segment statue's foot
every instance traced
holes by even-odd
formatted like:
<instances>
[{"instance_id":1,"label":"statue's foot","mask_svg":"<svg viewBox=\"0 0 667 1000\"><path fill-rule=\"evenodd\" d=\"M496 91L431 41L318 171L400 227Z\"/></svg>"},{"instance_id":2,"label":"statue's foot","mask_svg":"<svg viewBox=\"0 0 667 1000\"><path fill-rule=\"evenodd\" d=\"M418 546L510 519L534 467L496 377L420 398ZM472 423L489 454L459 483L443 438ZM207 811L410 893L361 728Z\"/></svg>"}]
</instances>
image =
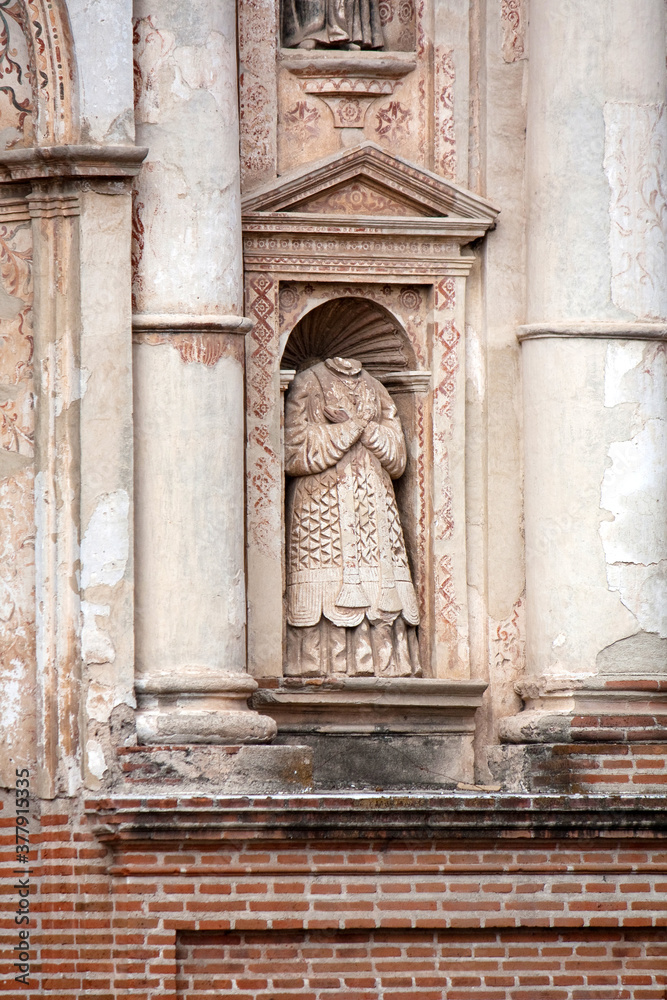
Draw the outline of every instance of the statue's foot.
<instances>
[{"instance_id":1,"label":"statue's foot","mask_svg":"<svg viewBox=\"0 0 667 1000\"><path fill-rule=\"evenodd\" d=\"M315 49L317 44L314 39L305 39L297 46L301 49L306 49L310 50Z\"/></svg>"},{"instance_id":2,"label":"statue's foot","mask_svg":"<svg viewBox=\"0 0 667 1000\"><path fill-rule=\"evenodd\" d=\"M344 45L344 48L348 50L361 50L361 45L356 43L351 42Z\"/></svg>"}]
</instances>

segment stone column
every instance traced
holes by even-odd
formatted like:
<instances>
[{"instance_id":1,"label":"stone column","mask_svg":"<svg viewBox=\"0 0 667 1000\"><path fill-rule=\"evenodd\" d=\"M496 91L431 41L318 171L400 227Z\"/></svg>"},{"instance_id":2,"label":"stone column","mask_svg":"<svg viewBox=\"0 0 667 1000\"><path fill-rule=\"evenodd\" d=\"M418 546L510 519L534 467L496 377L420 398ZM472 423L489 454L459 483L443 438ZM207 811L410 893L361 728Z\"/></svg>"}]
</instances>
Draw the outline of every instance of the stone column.
<instances>
[{"instance_id":1,"label":"stone column","mask_svg":"<svg viewBox=\"0 0 667 1000\"><path fill-rule=\"evenodd\" d=\"M522 691L527 711L505 723L504 737L516 741L569 739L572 716L638 711L625 704L652 678L667 673L667 520L665 516L667 388L664 357L667 326L667 209L664 183L667 155L663 0L609 0L601 4L586 0L548 0L531 8L527 164L529 211L527 259L528 322L519 335L523 345L527 602L527 677ZM618 703L619 689L629 693Z\"/></svg>"},{"instance_id":2,"label":"stone column","mask_svg":"<svg viewBox=\"0 0 667 1000\"><path fill-rule=\"evenodd\" d=\"M219 743L264 741L275 733L275 723L248 709L247 700L257 684L246 672L244 539L244 334L249 325L243 318L236 59L236 6L232 0L217 3L137 0L135 7L136 124L138 140L151 150L137 183L134 217L134 337L136 580L136 687L139 705L137 724L139 740L150 743Z\"/></svg>"}]
</instances>

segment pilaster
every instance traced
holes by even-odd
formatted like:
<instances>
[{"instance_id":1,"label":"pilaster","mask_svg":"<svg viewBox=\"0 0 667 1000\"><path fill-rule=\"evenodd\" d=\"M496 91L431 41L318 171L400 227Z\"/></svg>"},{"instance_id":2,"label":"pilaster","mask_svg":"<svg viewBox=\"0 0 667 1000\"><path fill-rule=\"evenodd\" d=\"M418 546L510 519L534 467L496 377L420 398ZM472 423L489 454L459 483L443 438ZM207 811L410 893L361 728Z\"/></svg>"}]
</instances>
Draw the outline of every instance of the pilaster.
<instances>
[{"instance_id":1,"label":"pilaster","mask_svg":"<svg viewBox=\"0 0 667 1000\"><path fill-rule=\"evenodd\" d=\"M32 229L34 299L35 437L37 787L42 798L75 793L82 783L97 789L107 766L97 730L118 703L133 704L132 462L126 446L131 442L130 212L132 179L146 151L136 147L54 146L11 150L2 154L0 168L10 190L22 190Z\"/></svg>"}]
</instances>

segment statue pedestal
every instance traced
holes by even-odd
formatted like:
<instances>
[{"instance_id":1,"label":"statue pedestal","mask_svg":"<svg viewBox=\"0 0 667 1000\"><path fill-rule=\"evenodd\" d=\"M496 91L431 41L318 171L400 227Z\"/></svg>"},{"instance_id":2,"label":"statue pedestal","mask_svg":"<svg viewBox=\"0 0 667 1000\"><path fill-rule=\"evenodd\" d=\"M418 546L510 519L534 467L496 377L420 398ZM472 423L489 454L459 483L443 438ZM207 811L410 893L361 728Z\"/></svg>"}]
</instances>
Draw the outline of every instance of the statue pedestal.
<instances>
[{"instance_id":1,"label":"statue pedestal","mask_svg":"<svg viewBox=\"0 0 667 1000\"><path fill-rule=\"evenodd\" d=\"M333 49L302 50L294 49L282 49L279 64L299 79L305 93L318 97L326 103L333 115L334 129L363 129L367 110L376 98L389 96L393 93L397 83L416 68L416 59L413 52L397 52L341 51Z\"/></svg>"},{"instance_id":2,"label":"statue pedestal","mask_svg":"<svg viewBox=\"0 0 667 1000\"><path fill-rule=\"evenodd\" d=\"M483 682L414 678L327 678L305 679L258 678L259 688L252 697L252 705L259 713L274 718L279 730L273 744L310 746L313 754L313 780L315 788L331 789L356 787L362 789L456 788L459 783L471 783L474 779L473 743L476 713L486 686Z\"/></svg>"}]
</instances>

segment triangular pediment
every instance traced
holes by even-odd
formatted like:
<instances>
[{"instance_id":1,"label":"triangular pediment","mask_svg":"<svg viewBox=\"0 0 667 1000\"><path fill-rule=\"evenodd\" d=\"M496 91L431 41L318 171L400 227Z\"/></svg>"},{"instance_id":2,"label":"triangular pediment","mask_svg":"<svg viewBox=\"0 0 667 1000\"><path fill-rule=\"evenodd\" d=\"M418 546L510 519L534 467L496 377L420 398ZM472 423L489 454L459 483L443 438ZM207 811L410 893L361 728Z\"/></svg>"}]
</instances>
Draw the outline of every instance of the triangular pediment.
<instances>
[{"instance_id":1,"label":"triangular pediment","mask_svg":"<svg viewBox=\"0 0 667 1000\"><path fill-rule=\"evenodd\" d=\"M281 177L246 196L243 202L244 213L250 213L254 216L275 213L304 214L312 216L342 216L425 218L455 218L485 223L485 229L494 224L498 211L491 203L430 171L388 153L373 143L367 142L352 150L345 151Z\"/></svg>"}]
</instances>

